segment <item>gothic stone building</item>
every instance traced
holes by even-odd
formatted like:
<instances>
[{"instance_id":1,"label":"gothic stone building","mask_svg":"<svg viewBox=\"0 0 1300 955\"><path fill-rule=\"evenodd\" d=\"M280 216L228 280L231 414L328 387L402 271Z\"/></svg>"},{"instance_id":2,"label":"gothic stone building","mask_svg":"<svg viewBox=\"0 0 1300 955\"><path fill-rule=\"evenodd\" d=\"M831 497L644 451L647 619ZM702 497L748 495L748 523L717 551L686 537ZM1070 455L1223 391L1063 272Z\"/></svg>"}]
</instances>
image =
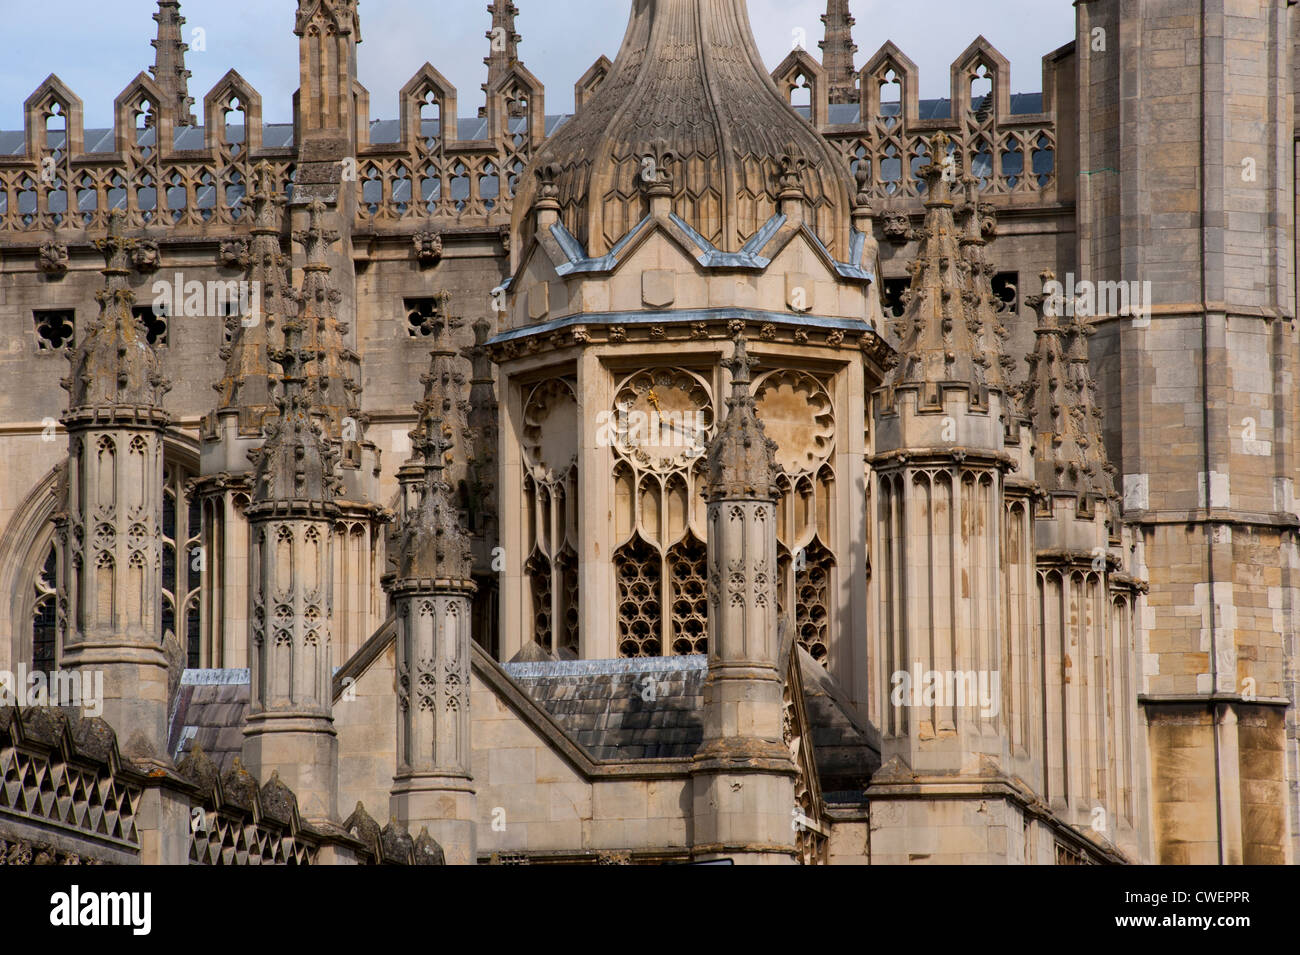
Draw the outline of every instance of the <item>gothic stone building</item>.
<instances>
[{"instance_id":1,"label":"gothic stone building","mask_svg":"<svg viewBox=\"0 0 1300 955\"><path fill-rule=\"evenodd\" d=\"M357 0L299 0L294 31L302 65L291 125L265 122L258 93L233 69L199 102L190 94L178 0L159 0L154 66L124 85L109 129L85 129L82 99L51 75L25 101L25 128L0 135L0 670L58 676L0 709L0 855L10 861L263 862L1288 863L1298 851L1297 648L1300 614L1293 145L1298 20L1287 0L1076 0L1077 39L1043 58L1040 82L979 37L952 63L950 97L922 101L914 63L887 42L858 69L847 0L828 3L822 61L798 47L771 73L758 56L744 0L635 0L622 47L579 78L573 116L547 115L542 84L522 64L514 3L492 3L483 107L468 106L432 64L374 102L356 77ZM93 708L66 697L103 681Z\"/></svg>"}]
</instances>

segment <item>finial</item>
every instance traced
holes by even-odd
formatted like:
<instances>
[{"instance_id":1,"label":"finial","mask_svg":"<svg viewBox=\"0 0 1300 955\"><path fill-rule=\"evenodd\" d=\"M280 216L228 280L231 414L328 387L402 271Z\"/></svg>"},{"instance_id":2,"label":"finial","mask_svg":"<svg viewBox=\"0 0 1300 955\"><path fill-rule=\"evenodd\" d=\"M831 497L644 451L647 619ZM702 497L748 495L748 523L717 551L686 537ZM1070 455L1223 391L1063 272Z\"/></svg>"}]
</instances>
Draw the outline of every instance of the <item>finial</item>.
<instances>
[{"instance_id":1,"label":"finial","mask_svg":"<svg viewBox=\"0 0 1300 955\"><path fill-rule=\"evenodd\" d=\"M174 111L176 123L181 126L195 126L196 122L192 109L195 99L188 94L188 80L193 74L186 68L184 56L189 47L182 39L186 19L180 13L180 0L158 0L158 10L152 17L158 25L157 36L151 43L155 50L155 63L150 72L165 94L167 107Z\"/></svg>"},{"instance_id":2,"label":"finial","mask_svg":"<svg viewBox=\"0 0 1300 955\"><path fill-rule=\"evenodd\" d=\"M776 484L776 444L766 434L750 390L754 360L749 356L743 322L736 320L728 325L733 337L733 356L722 363L732 372L732 394L727 400L728 414L706 450L707 478L704 493L709 500L736 499L772 501L779 493Z\"/></svg>"},{"instance_id":3,"label":"finial","mask_svg":"<svg viewBox=\"0 0 1300 955\"><path fill-rule=\"evenodd\" d=\"M737 322L738 328L733 328L733 356L722 363L732 374L732 384L733 394L738 395L742 392L747 396L752 377L752 370L756 361L749 356L743 323Z\"/></svg>"},{"instance_id":4,"label":"finial","mask_svg":"<svg viewBox=\"0 0 1300 955\"><path fill-rule=\"evenodd\" d=\"M823 55L823 63L829 87L829 102L833 104L852 104L858 102L854 56L858 49L853 39L852 28L856 21L850 12L848 0L828 0L826 13L821 16L825 29L825 35L819 46Z\"/></svg>"},{"instance_id":5,"label":"finial","mask_svg":"<svg viewBox=\"0 0 1300 955\"><path fill-rule=\"evenodd\" d=\"M951 138L941 130L929 139L928 152L931 161L920 169L919 173L927 184L926 205L941 203L951 203L952 199L951 183L955 177L957 164L957 154L949 155L949 147L952 143Z\"/></svg>"},{"instance_id":6,"label":"finial","mask_svg":"<svg viewBox=\"0 0 1300 955\"><path fill-rule=\"evenodd\" d=\"M646 154L641 157L640 176L641 183L647 194L653 197L660 196L672 196L674 183L673 166L677 160L677 154L661 139L653 142Z\"/></svg>"}]
</instances>

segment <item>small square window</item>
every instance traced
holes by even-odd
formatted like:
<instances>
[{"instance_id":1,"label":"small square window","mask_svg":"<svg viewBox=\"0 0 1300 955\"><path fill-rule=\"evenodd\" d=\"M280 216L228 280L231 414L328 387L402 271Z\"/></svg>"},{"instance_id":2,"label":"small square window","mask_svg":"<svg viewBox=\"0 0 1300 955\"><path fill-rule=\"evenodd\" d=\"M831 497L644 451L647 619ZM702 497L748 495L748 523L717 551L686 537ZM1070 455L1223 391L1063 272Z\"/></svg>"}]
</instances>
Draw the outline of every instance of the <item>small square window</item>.
<instances>
[{"instance_id":1,"label":"small square window","mask_svg":"<svg viewBox=\"0 0 1300 955\"><path fill-rule=\"evenodd\" d=\"M992 281L992 285L997 311L1015 315L1019 313L1020 304L1019 285L1019 272L1002 272L995 275Z\"/></svg>"},{"instance_id":2,"label":"small square window","mask_svg":"<svg viewBox=\"0 0 1300 955\"><path fill-rule=\"evenodd\" d=\"M132 309L134 317L142 322L146 330L147 341L150 345L165 346L169 345L169 309L165 306L139 306Z\"/></svg>"},{"instance_id":3,"label":"small square window","mask_svg":"<svg viewBox=\"0 0 1300 955\"><path fill-rule=\"evenodd\" d=\"M60 310L37 310L33 312L36 336L37 351L42 353L57 352L73 343L75 334L75 309L62 309Z\"/></svg>"},{"instance_id":4,"label":"small square window","mask_svg":"<svg viewBox=\"0 0 1300 955\"><path fill-rule=\"evenodd\" d=\"M426 298L409 298L404 300L406 315L406 330L409 337L414 338L430 336L443 316L443 300L438 297L428 297Z\"/></svg>"}]
</instances>

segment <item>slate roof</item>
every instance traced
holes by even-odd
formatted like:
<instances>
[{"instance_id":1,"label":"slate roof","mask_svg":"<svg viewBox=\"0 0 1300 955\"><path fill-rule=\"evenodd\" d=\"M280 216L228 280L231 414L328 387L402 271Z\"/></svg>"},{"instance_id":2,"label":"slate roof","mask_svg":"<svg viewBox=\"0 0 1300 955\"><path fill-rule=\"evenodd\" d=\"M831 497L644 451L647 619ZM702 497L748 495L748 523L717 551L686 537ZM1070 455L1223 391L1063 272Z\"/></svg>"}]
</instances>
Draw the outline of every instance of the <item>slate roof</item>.
<instances>
[{"instance_id":1,"label":"slate roof","mask_svg":"<svg viewBox=\"0 0 1300 955\"><path fill-rule=\"evenodd\" d=\"M169 726L168 751L177 763L196 741L224 774L240 754L243 740L243 728L250 702L250 671L246 669L211 669L207 670L185 670L174 702Z\"/></svg>"},{"instance_id":2,"label":"slate roof","mask_svg":"<svg viewBox=\"0 0 1300 955\"><path fill-rule=\"evenodd\" d=\"M580 744L596 759L690 758L702 743L703 682L707 673L707 657L700 655L678 657L607 660L511 662L502 668ZM849 699L829 673L800 647L799 656L806 710L811 727L813 746L824 796L831 802L858 801L880 763L878 734L856 716ZM653 685L653 700L647 691Z\"/></svg>"},{"instance_id":3,"label":"slate roof","mask_svg":"<svg viewBox=\"0 0 1300 955\"><path fill-rule=\"evenodd\" d=\"M503 669L574 738L598 760L654 758L688 758L698 750L703 738L702 718L703 684L707 669L707 656L694 655L662 658L505 663Z\"/></svg>"},{"instance_id":4,"label":"slate roof","mask_svg":"<svg viewBox=\"0 0 1300 955\"><path fill-rule=\"evenodd\" d=\"M502 664L504 671L562 727L566 734L598 760L625 760L692 757L702 743L703 684L708 671L706 655L659 658L599 660L543 660ZM805 702L823 793L828 802L858 801L880 763L878 734L856 716L847 696L824 668L799 648ZM250 696L249 669L185 670L169 724L168 751L177 762L197 742L224 774L240 753Z\"/></svg>"},{"instance_id":5,"label":"slate roof","mask_svg":"<svg viewBox=\"0 0 1300 955\"><path fill-rule=\"evenodd\" d=\"M275 123L263 125L263 148L290 148L293 144L293 123ZM112 153L115 147L114 130L110 128L94 128L83 131L86 153ZM392 144L399 140L400 121L377 119L370 122L369 137L372 145ZM488 119L475 116L459 118L457 126L458 139L463 142L488 138ZM1011 115L1037 114L1042 111L1043 93L1010 94ZM204 149L204 127L181 127L174 130L174 147L178 150ZM923 120L950 118L952 102L946 98L920 100L918 106L919 118ZM0 130L0 156L21 156L25 149L25 131L20 130ZM829 121L833 124L858 123L860 108L859 104L832 104L829 108ZM545 116L545 133L548 137L572 117L568 113ZM421 123L421 135L431 139L439 134L440 124L432 119ZM140 133L139 145L154 146L156 130L149 127ZM518 133L526 130L526 117L512 117L509 121L511 132ZM62 130L50 130L50 145L55 148L61 148L65 134ZM230 128L237 142L244 142L244 127L233 124ZM895 115L900 111L897 103L882 104L884 115ZM808 107L795 107L806 116Z\"/></svg>"},{"instance_id":6,"label":"slate roof","mask_svg":"<svg viewBox=\"0 0 1300 955\"><path fill-rule=\"evenodd\" d=\"M805 708L811 728L812 742L824 799L829 802L860 802L872 775L881 765L879 734L856 715L847 695L825 669L800 646L799 657Z\"/></svg>"}]
</instances>

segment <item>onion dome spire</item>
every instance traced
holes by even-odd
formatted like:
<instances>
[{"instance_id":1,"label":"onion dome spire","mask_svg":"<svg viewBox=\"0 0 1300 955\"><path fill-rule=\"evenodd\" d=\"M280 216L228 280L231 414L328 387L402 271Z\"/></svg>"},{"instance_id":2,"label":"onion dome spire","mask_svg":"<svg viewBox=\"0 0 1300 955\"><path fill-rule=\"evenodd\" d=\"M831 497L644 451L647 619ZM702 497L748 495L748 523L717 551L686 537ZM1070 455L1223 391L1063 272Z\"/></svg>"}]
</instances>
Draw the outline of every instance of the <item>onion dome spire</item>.
<instances>
[{"instance_id":1,"label":"onion dome spire","mask_svg":"<svg viewBox=\"0 0 1300 955\"><path fill-rule=\"evenodd\" d=\"M537 201L552 203L562 224L593 258L603 256L648 213L647 182L668 191L672 212L720 252L737 252L783 209L782 194L794 194L782 173L783 156L797 183L803 219L840 262L849 259L853 185L845 159L780 94L755 44L745 0L640 0L632 5L627 34L606 79L573 118L558 128L535 153L532 175L521 177L512 230L526 244L532 234Z\"/></svg>"}]
</instances>

